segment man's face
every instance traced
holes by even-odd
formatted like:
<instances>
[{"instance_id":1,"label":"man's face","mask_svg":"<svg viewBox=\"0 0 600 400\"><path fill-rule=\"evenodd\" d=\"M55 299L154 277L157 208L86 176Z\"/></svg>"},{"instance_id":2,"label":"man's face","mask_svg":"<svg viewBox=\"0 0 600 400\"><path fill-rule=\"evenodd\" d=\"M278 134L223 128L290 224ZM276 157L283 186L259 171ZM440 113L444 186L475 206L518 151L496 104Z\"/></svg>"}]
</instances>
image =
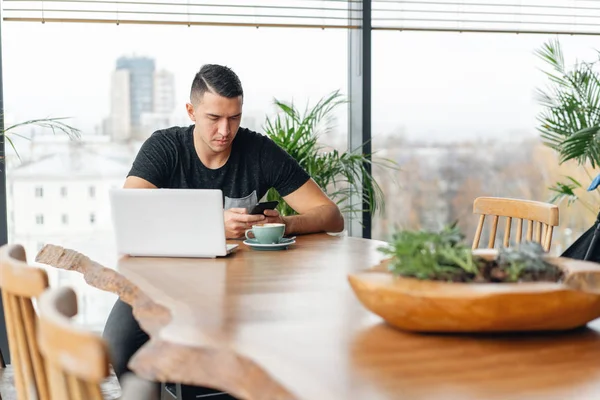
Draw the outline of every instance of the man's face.
<instances>
[{"instance_id":1,"label":"man's face","mask_svg":"<svg viewBox=\"0 0 600 400\"><path fill-rule=\"evenodd\" d=\"M237 133L241 121L243 97L241 96L234 98L226 98L210 92L205 92L200 101L193 105L189 103L186 106L190 119L195 122L196 129L195 130L204 144L214 153L220 153L229 149Z\"/></svg>"}]
</instances>

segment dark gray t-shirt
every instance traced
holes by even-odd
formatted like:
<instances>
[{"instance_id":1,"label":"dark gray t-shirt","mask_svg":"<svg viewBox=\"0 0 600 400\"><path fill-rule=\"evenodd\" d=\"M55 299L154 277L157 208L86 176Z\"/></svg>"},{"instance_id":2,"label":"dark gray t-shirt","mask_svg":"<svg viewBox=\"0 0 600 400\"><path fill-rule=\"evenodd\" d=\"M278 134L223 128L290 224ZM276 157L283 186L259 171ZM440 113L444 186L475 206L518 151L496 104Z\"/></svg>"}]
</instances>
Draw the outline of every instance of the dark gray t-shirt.
<instances>
[{"instance_id":1,"label":"dark gray t-shirt","mask_svg":"<svg viewBox=\"0 0 600 400\"><path fill-rule=\"evenodd\" d=\"M193 140L194 125L187 127L174 127L154 132L144 143L134 161L128 176L136 176L144 179L160 188L222 189L224 199L224 208L240 207L249 208L258 202L270 188L275 188L282 197L293 192L308 181L310 177L292 157L269 138L245 128L240 128L232 144L231 154L226 164L217 169L210 169L203 165L196 152Z\"/></svg>"}]
</instances>

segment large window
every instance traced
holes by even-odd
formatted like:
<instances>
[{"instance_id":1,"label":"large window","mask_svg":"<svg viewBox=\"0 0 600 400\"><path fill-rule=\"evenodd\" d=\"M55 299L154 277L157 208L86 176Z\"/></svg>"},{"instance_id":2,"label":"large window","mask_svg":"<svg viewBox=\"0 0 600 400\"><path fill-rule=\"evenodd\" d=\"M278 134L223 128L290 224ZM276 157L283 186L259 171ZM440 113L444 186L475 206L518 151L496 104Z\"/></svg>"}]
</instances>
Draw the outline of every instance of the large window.
<instances>
[{"instance_id":1,"label":"large window","mask_svg":"<svg viewBox=\"0 0 600 400\"><path fill-rule=\"evenodd\" d=\"M83 136L80 143L71 143L62 135L33 127L19 132L32 140L15 140L21 160L13 154L9 158L8 182L12 190L8 200L12 218L9 227L9 241L24 244L31 260L42 243L52 243L75 249L111 268L116 262L107 189L121 186L140 145L154 130L174 125L190 125L185 109L192 79L202 64L217 63L229 66L240 75L245 94L242 125L260 132L266 116L275 113L274 99L295 103L301 111L337 89L347 95L347 31L340 29L301 29L144 26L77 24L42 24L6 22L3 26L4 78L4 100L7 124L43 117L70 117L66 122L82 130ZM80 304L94 309L83 309L86 322L100 330L115 296L90 289L77 274L51 272L52 284L75 284L80 295L91 297ZM347 139L347 112L343 105L338 109L332 130L320 139L324 143L344 150ZM37 187L44 187L43 198L35 199Z\"/></svg>"},{"instance_id":2,"label":"large window","mask_svg":"<svg viewBox=\"0 0 600 400\"><path fill-rule=\"evenodd\" d=\"M397 160L402 170L394 178L378 173L385 189L387 204L386 213L374 219L373 238L387 239L398 228L419 229L439 229L442 225L457 220L469 239L473 237L477 221L471 213L474 197L487 195L549 201L553 194L547 189L567 173L569 166L559 168L556 154L541 143L536 117L540 110L534 91L547 83L546 77L540 70L542 64L534 53L552 36L541 35L410 32L388 32L374 31L373 37L373 147L380 155ZM555 231L553 247L556 252L562 251L593 222L596 214L576 205L569 207L565 202L561 204L561 228ZM597 38L582 36L560 36L567 61L597 59L595 49L600 49Z\"/></svg>"}]
</instances>

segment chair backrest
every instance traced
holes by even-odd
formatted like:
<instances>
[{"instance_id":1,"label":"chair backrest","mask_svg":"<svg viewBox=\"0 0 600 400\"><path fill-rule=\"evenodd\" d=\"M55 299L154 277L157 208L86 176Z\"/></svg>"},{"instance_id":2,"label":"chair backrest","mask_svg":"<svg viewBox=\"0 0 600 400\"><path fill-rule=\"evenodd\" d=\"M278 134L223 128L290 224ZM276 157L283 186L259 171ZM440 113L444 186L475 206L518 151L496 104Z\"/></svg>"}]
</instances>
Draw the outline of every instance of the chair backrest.
<instances>
[{"instance_id":1,"label":"chair backrest","mask_svg":"<svg viewBox=\"0 0 600 400\"><path fill-rule=\"evenodd\" d=\"M541 244L545 251L549 251L551 246L553 229L559 222L559 209L556 205L542 202L507 198L489 197L480 197L475 199L473 206L473 213L480 215L479 221L472 246L473 250L478 248L483 230L486 216L492 216L492 221L487 248L495 248L496 236L500 217L506 218L506 224L504 230L503 246L509 247L511 239L511 229L513 225L513 219L517 220L516 236L514 237L516 244L525 241L534 241ZM528 224L525 238L523 240L523 229L524 221Z\"/></svg>"},{"instance_id":2,"label":"chair backrest","mask_svg":"<svg viewBox=\"0 0 600 400\"><path fill-rule=\"evenodd\" d=\"M24 248L19 245L5 245L0 248L0 286L4 308L9 344L14 371L15 383L19 400L50 400L44 362L40 353L37 340L37 319L32 300L38 298L48 287L48 278L46 273L43 269L28 265Z\"/></svg>"},{"instance_id":3,"label":"chair backrest","mask_svg":"<svg viewBox=\"0 0 600 400\"><path fill-rule=\"evenodd\" d=\"M104 342L100 337L92 333L76 328L69 319L77 314L77 301L75 292L68 287L47 290L39 299L39 342L40 350L45 359L50 383L51 399L56 400L60 399L71 400L102 400L102 395L100 385L109 373L108 362L108 351Z\"/></svg>"},{"instance_id":4,"label":"chair backrest","mask_svg":"<svg viewBox=\"0 0 600 400\"><path fill-rule=\"evenodd\" d=\"M45 359L50 383L51 400L102 400L101 383L109 376L109 359L107 346L102 338L92 333L75 326L70 319L77 314L77 300L75 292L68 287L49 289L39 298L39 343L41 352ZM156 389L156 384L143 380L132 375L125 375L123 382L121 400L158 400L158 393Z\"/></svg>"}]
</instances>

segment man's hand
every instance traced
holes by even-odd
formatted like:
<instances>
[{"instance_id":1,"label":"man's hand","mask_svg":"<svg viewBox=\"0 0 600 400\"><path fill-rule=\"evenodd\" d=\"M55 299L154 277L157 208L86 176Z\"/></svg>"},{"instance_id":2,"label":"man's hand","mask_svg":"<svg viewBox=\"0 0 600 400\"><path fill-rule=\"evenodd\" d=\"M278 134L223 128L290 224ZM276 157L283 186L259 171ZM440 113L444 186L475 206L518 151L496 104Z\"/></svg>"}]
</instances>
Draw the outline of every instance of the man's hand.
<instances>
[{"instance_id":1,"label":"man's hand","mask_svg":"<svg viewBox=\"0 0 600 400\"><path fill-rule=\"evenodd\" d=\"M266 217L266 219L265 223L279 223L286 224L286 232L287 230L287 221L281 216L277 210L266 210L265 209L264 214Z\"/></svg>"},{"instance_id":2,"label":"man's hand","mask_svg":"<svg viewBox=\"0 0 600 400\"><path fill-rule=\"evenodd\" d=\"M245 208L232 208L224 211L225 230L226 238L229 239L244 237L245 231L251 228L253 224L262 223L266 223L267 218L263 215L250 215Z\"/></svg>"}]
</instances>

